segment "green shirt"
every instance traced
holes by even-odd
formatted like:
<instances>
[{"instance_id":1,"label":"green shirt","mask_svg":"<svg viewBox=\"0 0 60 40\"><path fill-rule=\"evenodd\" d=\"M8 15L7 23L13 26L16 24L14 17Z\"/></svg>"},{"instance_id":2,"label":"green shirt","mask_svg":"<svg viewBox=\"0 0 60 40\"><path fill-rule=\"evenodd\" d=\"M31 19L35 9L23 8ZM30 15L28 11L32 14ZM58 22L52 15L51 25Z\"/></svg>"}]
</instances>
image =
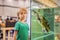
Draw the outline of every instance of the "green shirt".
<instances>
[{"instance_id":1,"label":"green shirt","mask_svg":"<svg viewBox=\"0 0 60 40\"><path fill-rule=\"evenodd\" d=\"M28 40L28 28L29 30L27 23L17 22L15 25L14 31L15 30L19 31L18 32L16 37L17 39L18 40Z\"/></svg>"}]
</instances>

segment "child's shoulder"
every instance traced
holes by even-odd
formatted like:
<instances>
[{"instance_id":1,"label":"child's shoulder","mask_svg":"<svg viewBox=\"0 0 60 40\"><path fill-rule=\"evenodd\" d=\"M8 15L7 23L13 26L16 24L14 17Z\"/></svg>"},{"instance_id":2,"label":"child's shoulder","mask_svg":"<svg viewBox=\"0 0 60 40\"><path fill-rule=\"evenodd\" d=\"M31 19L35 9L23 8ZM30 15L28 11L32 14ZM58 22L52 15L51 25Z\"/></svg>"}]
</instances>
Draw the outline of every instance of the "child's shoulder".
<instances>
[{"instance_id":1,"label":"child's shoulder","mask_svg":"<svg viewBox=\"0 0 60 40\"><path fill-rule=\"evenodd\" d=\"M21 22L17 21L16 24L19 24Z\"/></svg>"}]
</instances>

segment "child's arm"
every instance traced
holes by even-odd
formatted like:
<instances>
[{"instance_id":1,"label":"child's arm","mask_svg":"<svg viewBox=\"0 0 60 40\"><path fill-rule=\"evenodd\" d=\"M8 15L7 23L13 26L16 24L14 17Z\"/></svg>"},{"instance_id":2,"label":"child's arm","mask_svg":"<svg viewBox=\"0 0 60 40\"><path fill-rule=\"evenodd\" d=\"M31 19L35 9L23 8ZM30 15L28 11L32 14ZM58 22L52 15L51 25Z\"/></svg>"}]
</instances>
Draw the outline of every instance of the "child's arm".
<instances>
[{"instance_id":1,"label":"child's arm","mask_svg":"<svg viewBox=\"0 0 60 40\"><path fill-rule=\"evenodd\" d=\"M16 38L18 31L15 30L14 33L14 40L18 40Z\"/></svg>"}]
</instances>

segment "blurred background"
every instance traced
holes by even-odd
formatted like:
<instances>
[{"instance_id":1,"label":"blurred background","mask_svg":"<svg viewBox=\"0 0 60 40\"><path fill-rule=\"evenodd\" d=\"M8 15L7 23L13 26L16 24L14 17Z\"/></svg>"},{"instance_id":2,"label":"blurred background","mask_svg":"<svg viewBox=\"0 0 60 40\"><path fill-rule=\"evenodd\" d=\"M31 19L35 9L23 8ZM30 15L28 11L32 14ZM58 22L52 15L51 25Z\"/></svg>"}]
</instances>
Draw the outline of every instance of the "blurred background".
<instances>
[{"instance_id":1,"label":"blurred background","mask_svg":"<svg viewBox=\"0 0 60 40\"><path fill-rule=\"evenodd\" d=\"M32 8L35 8L33 7L38 8L38 7L41 8L50 8L59 7L60 5L60 0L32 0L31 3Z\"/></svg>"}]
</instances>

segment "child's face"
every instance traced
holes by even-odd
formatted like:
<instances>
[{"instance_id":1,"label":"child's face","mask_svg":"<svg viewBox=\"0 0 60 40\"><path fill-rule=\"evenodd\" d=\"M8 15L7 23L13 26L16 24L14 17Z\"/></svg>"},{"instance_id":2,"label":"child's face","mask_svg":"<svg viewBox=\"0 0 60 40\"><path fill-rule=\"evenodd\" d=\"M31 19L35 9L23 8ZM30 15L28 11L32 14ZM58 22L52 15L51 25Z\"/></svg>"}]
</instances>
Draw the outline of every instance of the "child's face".
<instances>
[{"instance_id":1,"label":"child's face","mask_svg":"<svg viewBox=\"0 0 60 40\"><path fill-rule=\"evenodd\" d=\"M25 11L21 11L19 15L20 20L26 20L27 14L27 12Z\"/></svg>"}]
</instances>

